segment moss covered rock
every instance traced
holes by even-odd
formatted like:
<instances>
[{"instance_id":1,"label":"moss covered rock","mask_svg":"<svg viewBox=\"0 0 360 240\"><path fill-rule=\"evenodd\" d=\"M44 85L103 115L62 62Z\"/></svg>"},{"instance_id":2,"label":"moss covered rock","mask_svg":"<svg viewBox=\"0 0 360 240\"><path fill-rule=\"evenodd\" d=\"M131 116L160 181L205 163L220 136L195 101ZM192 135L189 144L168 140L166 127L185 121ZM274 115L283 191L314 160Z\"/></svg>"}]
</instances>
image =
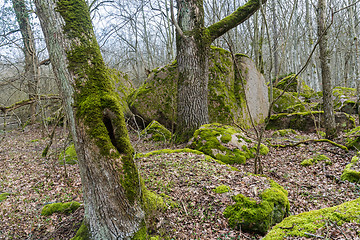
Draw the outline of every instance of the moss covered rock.
<instances>
[{"instance_id":1,"label":"moss covered rock","mask_svg":"<svg viewBox=\"0 0 360 240\"><path fill-rule=\"evenodd\" d=\"M65 163L68 164L73 165L77 163L78 161L76 152L74 144L72 144L66 148L64 154L64 151L60 152L58 159L59 160L59 164L63 165L64 163L64 157L65 159Z\"/></svg>"},{"instance_id":2,"label":"moss covered rock","mask_svg":"<svg viewBox=\"0 0 360 240\"><path fill-rule=\"evenodd\" d=\"M263 191L260 195L260 203L241 194L235 195L233 198L235 204L227 207L224 212L224 216L229 219L229 224L232 228L241 229L242 231L255 232L261 234L265 234L270 228L272 226L282 221L289 213L290 204L287 197L288 193L279 185L270 179L270 185L271 187Z\"/></svg>"},{"instance_id":3,"label":"moss covered rock","mask_svg":"<svg viewBox=\"0 0 360 240\"><path fill-rule=\"evenodd\" d=\"M145 136L147 140L148 139L154 141L170 141L170 140L172 136L171 132L158 122L155 120L154 120L141 132L141 136Z\"/></svg>"},{"instance_id":4,"label":"moss covered rock","mask_svg":"<svg viewBox=\"0 0 360 240\"><path fill-rule=\"evenodd\" d=\"M236 60L240 69L241 74L235 74L234 67L234 62L230 53L222 48L212 47L209 58L209 70L208 101L210 122L219 122L225 124L232 124L234 121L245 128L251 125L244 97L246 92L247 98L250 110L255 123L263 122L264 118L266 117L269 105L267 88L265 84L265 79L256 69L254 62L250 59L242 55L236 55ZM166 66L155 69L150 73L148 78L142 86L128 97L128 101L131 111L136 115L140 116L138 120L142 124L143 120L145 126L153 120L157 121L169 129L173 129L176 123L177 107L177 65L176 61ZM242 86L244 83L245 89Z\"/></svg>"},{"instance_id":5,"label":"moss covered rock","mask_svg":"<svg viewBox=\"0 0 360 240\"><path fill-rule=\"evenodd\" d=\"M278 77L278 82L275 87L281 90L285 90L287 92L297 92L298 81L298 77L294 77L297 75L293 73L289 73L291 74L288 74Z\"/></svg>"},{"instance_id":6,"label":"moss covered rock","mask_svg":"<svg viewBox=\"0 0 360 240\"><path fill-rule=\"evenodd\" d=\"M360 180L360 174L359 159L358 155L355 155L352 159L350 164L347 165L344 170L341 176L341 180L345 181L346 180L352 182L358 183Z\"/></svg>"},{"instance_id":7,"label":"moss covered rock","mask_svg":"<svg viewBox=\"0 0 360 240\"><path fill-rule=\"evenodd\" d=\"M45 216L49 216L53 214L54 213L60 213L69 214L73 212L80 207L80 203L73 201L72 202L62 203L56 203L48 204L44 206L41 212L41 215Z\"/></svg>"},{"instance_id":8,"label":"moss covered rock","mask_svg":"<svg viewBox=\"0 0 360 240\"><path fill-rule=\"evenodd\" d=\"M292 107L293 106L301 104L301 102L296 93L290 92L284 92L283 94L283 90L277 88L273 88L273 97L274 101L276 99L281 95L281 96L278 100L274 102L273 108L272 110L276 113L281 113L289 111L287 109ZM270 92L270 87L269 90Z\"/></svg>"},{"instance_id":9,"label":"moss covered rock","mask_svg":"<svg viewBox=\"0 0 360 240\"><path fill-rule=\"evenodd\" d=\"M329 220L335 222L339 225L341 225L346 222L350 222L354 221L359 223L360 207L360 198L356 199L356 200L344 203L340 205L328 208L324 208L319 210L315 210L288 217L280 223L273 227L269 233L262 240L270 240L287 239L287 237L299 238L304 237L309 237L304 233L309 233L316 234L316 230L324 227L328 225Z\"/></svg>"},{"instance_id":10,"label":"moss covered rock","mask_svg":"<svg viewBox=\"0 0 360 240\"><path fill-rule=\"evenodd\" d=\"M223 162L228 164L239 163L245 163L246 159L254 157L256 150L255 144L249 139L239 130L233 127L227 125L223 125L218 123L212 124L207 124L200 127L194 134L188 145L189 148L195 149L206 154L211 156ZM268 154L268 149L265 145L261 145L260 153L264 155Z\"/></svg>"},{"instance_id":11,"label":"moss covered rock","mask_svg":"<svg viewBox=\"0 0 360 240\"><path fill-rule=\"evenodd\" d=\"M323 111L311 111L307 112L283 113L271 115L269 123L266 128L275 130L284 129L289 129L289 128L308 132L312 132L316 131L315 126L324 126L323 122L324 118L323 115ZM337 129L341 130L355 128L355 122L354 118L345 113L337 112L335 114L335 120L337 125Z\"/></svg>"},{"instance_id":12,"label":"moss covered rock","mask_svg":"<svg viewBox=\"0 0 360 240\"><path fill-rule=\"evenodd\" d=\"M317 155L313 158L306 159L301 162L301 165L304 166L310 166L314 164L316 164L321 161L325 162L326 165L331 165L332 163L332 161L327 156L322 154L319 154Z\"/></svg>"},{"instance_id":13,"label":"moss covered rock","mask_svg":"<svg viewBox=\"0 0 360 240\"><path fill-rule=\"evenodd\" d=\"M295 130L291 129L281 129L283 130L278 130L273 133L272 136L275 137L283 137L288 136L295 135L297 134Z\"/></svg>"},{"instance_id":14,"label":"moss covered rock","mask_svg":"<svg viewBox=\"0 0 360 240\"><path fill-rule=\"evenodd\" d=\"M347 146L349 148L354 148L360 150L360 136L359 138L360 132L360 126L354 128L345 134L346 147Z\"/></svg>"}]
</instances>

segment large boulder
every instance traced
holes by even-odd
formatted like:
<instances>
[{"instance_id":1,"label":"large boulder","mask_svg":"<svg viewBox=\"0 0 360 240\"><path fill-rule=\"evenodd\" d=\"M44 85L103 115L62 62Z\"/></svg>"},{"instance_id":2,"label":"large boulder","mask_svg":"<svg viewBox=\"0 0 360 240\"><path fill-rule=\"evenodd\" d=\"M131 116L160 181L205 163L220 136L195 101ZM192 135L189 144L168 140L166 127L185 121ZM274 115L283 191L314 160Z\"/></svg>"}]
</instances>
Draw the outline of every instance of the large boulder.
<instances>
[{"instance_id":1,"label":"large boulder","mask_svg":"<svg viewBox=\"0 0 360 240\"><path fill-rule=\"evenodd\" d=\"M189 148L197 150L203 153L221 161L228 164L238 163L241 164L245 163L247 159L254 157L256 150L256 143L248 138L239 130L230 126L217 123L207 124L200 127L194 134L188 145ZM264 155L268 153L269 149L265 145L261 145L260 149L260 153Z\"/></svg>"},{"instance_id":2,"label":"large boulder","mask_svg":"<svg viewBox=\"0 0 360 240\"><path fill-rule=\"evenodd\" d=\"M245 95L253 119L256 124L263 122L267 114L269 106L268 97L268 91L266 86L264 77L257 70L253 61L244 55L236 54L236 60L240 74L235 73L234 68L234 61L230 53L222 48L212 47L209 58L209 70L208 101L210 122L219 122L225 124L231 124L236 123L243 127L251 127L251 123L245 99ZM128 101L131 111L143 121L145 126L154 119L169 129L173 129L176 123L177 107L177 63L176 61L168 65L153 70L145 82L139 89L129 96Z\"/></svg>"}]
</instances>

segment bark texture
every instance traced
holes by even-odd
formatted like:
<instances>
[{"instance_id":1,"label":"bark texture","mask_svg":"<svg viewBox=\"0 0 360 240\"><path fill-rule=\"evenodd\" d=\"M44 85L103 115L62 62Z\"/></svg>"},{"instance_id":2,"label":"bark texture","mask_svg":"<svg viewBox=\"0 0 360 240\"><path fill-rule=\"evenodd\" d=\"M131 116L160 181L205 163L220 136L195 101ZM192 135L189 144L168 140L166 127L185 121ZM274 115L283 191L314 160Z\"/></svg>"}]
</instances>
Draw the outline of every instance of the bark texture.
<instances>
[{"instance_id":1,"label":"bark texture","mask_svg":"<svg viewBox=\"0 0 360 240\"><path fill-rule=\"evenodd\" d=\"M327 0L319 0L318 3L318 35L321 39L319 44L320 50L321 73L323 92L323 98L325 125L325 130L327 138L332 138L336 136L336 127L334 111L332 95L332 88L330 66L330 56L328 46L328 38L326 30L326 18Z\"/></svg>"},{"instance_id":2,"label":"bark texture","mask_svg":"<svg viewBox=\"0 0 360 240\"><path fill-rule=\"evenodd\" d=\"M209 68L208 57L210 50L210 44L216 39L243 22L259 9L261 3L267 2L264 0L250 0L244 6L240 7L232 14L207 28L204 25L204 9L202 0L177 0L178 12L178 25L181 30L177 35L177 58L179 75L178 84L177 117L177 133L179 141L186 141L191 137L194 131L202 125L209 123L208 108L208 74Z\"/></svg>"},{"instance_id":3,"label":"bark texture","mask_svg":"<svg viewBox=\"0 0 360 240\"><path fill-rule=\"evenodd\" d=\"M84 0L74 0L70 1L36 0L35 3L45 37L51 61L63 95L67 114L69 118L79 162L80 173L82 181L85 207L85 224L90 234L90 239L130 239L143 227L144 219L144 213L141 208L141 198L142 194L138 172L133 160L133 150L130 143L119 99L112 87L93 30L87 5Z\"/></svg>"},{"instance_id":4,"label":"bark texture","mask_svg":"<svg viewBox=\"0 0 360 240\"><path fill-rule=\"evenodd\" d=\"M37 90L39 75L38 59L36 53L35 43L34 36L33 32L31 28L29 16L27 8L24 0L12 0L14 11L15 9L16 18L19 25L20 30L22 37L24 47L23 50L25 57L25 73L24 77L28 83L28 91L29 99L35 99L37 96ZM29 106L29 115L33 124L36 120L36 100Z\"/></svg>"}]
</instances>

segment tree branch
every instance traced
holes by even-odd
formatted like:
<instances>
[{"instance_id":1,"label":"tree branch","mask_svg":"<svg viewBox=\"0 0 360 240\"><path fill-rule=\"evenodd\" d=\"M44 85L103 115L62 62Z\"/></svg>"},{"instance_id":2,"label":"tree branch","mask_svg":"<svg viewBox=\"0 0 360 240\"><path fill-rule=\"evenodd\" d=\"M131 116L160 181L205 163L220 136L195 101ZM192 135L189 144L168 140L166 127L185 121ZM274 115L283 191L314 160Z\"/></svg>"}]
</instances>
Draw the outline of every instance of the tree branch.
<instances>
[{"instance_id":1,"label":"tree branch","mask_svg":"<svg viewBox=\"0 0 360 240\"><path fill-rule=\"evenodd\" d=\"M208 27L209 33L211 39L211 43L213 41L224 34L231 29L237 26L248 19L251 16L259 9L261 4L265 3L268 0L249 0L246 4L240 7L230 15Z\"/></svg>"},{"instance_id":2,"label":"tree branch","mask_svg":"<svg viewBox=\"0 0 360 240\"><path fill-rule=\"evenodd\" d=\"M58 95L41 95L43 96L39 96L39 98L32 98L21 101L13 104L9 106L0 106L0 110L4 113L6 114L8 112L14 110L23 106L31 104L39 100L48 100L53 99L58 100L62 98Z\"/></svg>"},{"instance_id":3,"label":"tree branch","mask_svg":"<svg viewBox=\"0 0 360 240\"><path fill-rule=\"evenodd\" d=\"M348 148L346 146L339 144L327 139L308 139L310 140L306 140L298 142L297 143L284 145L278 144L272 145L274 144L269 144L273 147L277 147L281 148L292 147L299 146L297 145L313 142L326 142L331 144L335 146L340 148L346 152L348 152Z\"/></svg>"},{"instance_id":4,"label":"tree branch","mask_svg":"<svg viewBox=\"0 0 360 240\"><path fill-rule=\"evenodd\" d=\"M177 22L174 15L173 6L173 0L170 0L170 5L171 17L172 21L175 26L176 29L178 33L181 37L185 38L185 35L180 27Z\"/></svg>"}]
</instances>

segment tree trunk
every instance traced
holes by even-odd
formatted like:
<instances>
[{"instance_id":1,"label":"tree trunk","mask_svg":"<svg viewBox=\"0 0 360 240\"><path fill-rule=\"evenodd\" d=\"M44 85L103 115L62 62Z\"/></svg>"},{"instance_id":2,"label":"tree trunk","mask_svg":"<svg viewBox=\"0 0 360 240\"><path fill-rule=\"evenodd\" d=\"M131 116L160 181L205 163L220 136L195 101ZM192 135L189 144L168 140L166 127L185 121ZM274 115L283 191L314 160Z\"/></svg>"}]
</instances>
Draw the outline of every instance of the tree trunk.
<instances>
[{"instance_id":1,"label":"tree trunk","mask_svg":"<svg viewBox=\"0 0 360 240\"><path fill-rule=\"evenodd\" d=\"M202 1L190 0L178 0L178 6L179 10L178 17L179 26L183 31L185 35L181 37L178 33L177 40L177 59L179 75L178 84L177 120L177 127L180 140L185 139L189 139L194 131L200 126L209 122L208 111L208 55L210 48L210 41L206 36L204 30L204 14Z\"/></svg>"},{"instance_id":2,"label":"tree trunk","mask_svg":"<svg viewBox=\"0 0 360 240\"><path fill-rule=\"evenodd\" d=\"M242 23L258 10L260 6L260 0L251 0L231 14L227 17L213 24L207 28L204 27L204 14L203 1L195 0L177 0L178 12L177 41L176 40L177 50L177 59L179 75L178 83L177 118L177 133L179 141L186 141L193 133L200 126L209 122L208 109L208 78L209 70L208 57L211 43L231 29ZM267 1L262 0L262 4Z\"/></svg>"},{"instance_id":3,"label":"tree trunk","mask_svg":"<svg viewBox=\"0 0 360 240\"><path fill-rule=\"evenodd\" d=\"M84 222L92 239L127 239L133 237L144 225L144 214L140 206L141 200L141 189L139 175L133 160L133 150L130 143L123 115L119 102L118 96L112 88L92 27L89 11L84 0L61 0L57 1L49 0L35 0L37 11L45 37L52 65L65 101L65 107L68 116L79 162L80 173L82 181L85 210Z\"/></svg>"},{"instance_id":4,"label":"tree trunk","mask_svg":"<svg viewBox=\"0 0 360 240\"><path fill-rule=\"evenodd\" d=\"M20 30L22 37L24 46L23 50L25 57L25 78L28 83L28 91L29 99L35 99L37 95L37 90L39 73L38 60L36 53L35 43L34 36L30 23L28 11L25 4L25 0L12 0L14 11L15 9L16 18L19 25ZM29 114L31 121L31 123L35 123L36 119L36 102L30 104L29 110Z\"/></svg>"},{"instance_id":5,"label":"tree trunk","mask_svg":"<svg viewBox=\"0 0 360 240\"><path fill-rule=\"evenodd\" d=\"M318 0L318 36L321 39L319 44L320 50L321 73L323 92L323 99L325 123L325 130L327 138L334 138L336 135L336 128L334 110L333 106L332 91L331 77L330 66L330 56L328 46L328 38L326 30L326 14L327 4L326 0Z\"/></svg>"}]
</instances>

